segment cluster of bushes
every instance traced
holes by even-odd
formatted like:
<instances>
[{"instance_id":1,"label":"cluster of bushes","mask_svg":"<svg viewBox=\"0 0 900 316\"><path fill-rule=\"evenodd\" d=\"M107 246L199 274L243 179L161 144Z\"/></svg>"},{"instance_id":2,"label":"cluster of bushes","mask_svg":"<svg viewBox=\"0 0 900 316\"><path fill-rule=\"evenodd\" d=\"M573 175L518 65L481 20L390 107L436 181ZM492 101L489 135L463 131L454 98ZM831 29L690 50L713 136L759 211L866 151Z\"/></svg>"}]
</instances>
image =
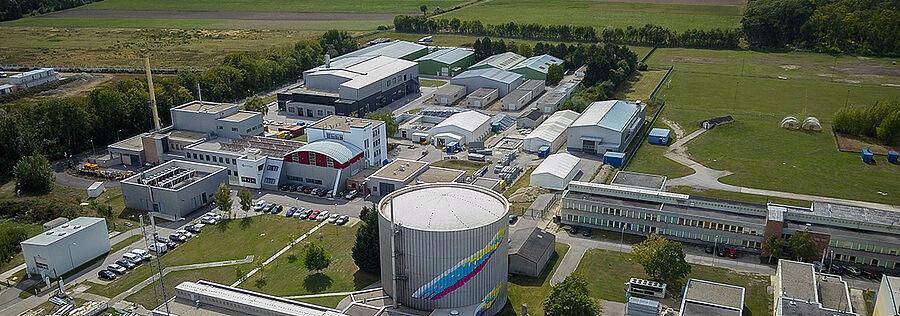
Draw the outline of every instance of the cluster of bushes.
<instances>
[{"instance_id":1,"label":"cluster of bushes","mask_svg":"<svg viewBox=\"0 0 900 316\"><path fill-rule=\"evenodd\" d=\"M96 88L83 97L48 98L32 103L21 102L0 107L0 177L10 175L14 166L21 158L37 153L55 159L91 148L102 149L108 144L125 137L150 130L153 126L148 91L145 80L131 79ZM204 100L223 102L232 102L296 79L301 76L303 71L319 65L326 52L337 55L356 49L358 44L345 32L329 31L318 40L301 42L289 47L279 47L256 53L235 53L227 56L222 64L201 73L180 72L175 77L158 77L154 79L155 90L161 125L169 125L171 121L169 109L194 99L193 89L200 83Z\"/></svg>"},{"instance_id":2,"label":"cluster of bushes","mask_svg":"<svg viewBox=\"0 0 900 316\"><path fill-rule=\"evenodd\" d=\"M41 14L77 7L94 2L98 2L103 0L0 0L0 21L5 21L17 19L30 14Z\"/></svg>"},{"instance_id":3,"label":"cluster of bushes","mask_svg":"<svg viewBox=\"0 0 900 316\"><path fill-rule=\"evenodd\" d=\"M523 24L518 24L511 22L500 24L483 24L479 21L462 21L456 18L452 19L428 19L421 16L407 16L399 15L394 18L394 25L397 32L416 33L451 33L468 35L505 37L565 41L621 43L660 46L692 47L697 48L737 48L741 37L740 29L722 29L704 30L692 29L680 33L665 27L649 24L637 28L630 26L623 28L608 27L600 32L589 26Z\"/></svg>"},{"instance_id":4,"label":"cluster of bushes","mask_svg":"<svg viewBox=\"0 0 900 316\"><path fill-rule=\"evenodd\" d=\"M13 256L21 251L20 241L21 242L27 239L27 231L21 227L11 227L0 231L0 264L8 263Z\"/></svg>"},{"instance_id":5,"label":"cluster of bushes","mask_svg":"<svg viewBox=\"0 0 900 316\"><path fill-rule=\"evenodd\" d=\"M879 139L882 143L889 144L898 143L900 134L900 101L892 100L894 101L882 101L868 107L855 109L849 108L845 108L841 109L835 114L833 122L833 129L837 132L851 135L871 137Z\"/></svg>"},{"instance_id":6,"label":"cluster of bushes","mask_svg":"<svg viewBox=\"0 0 900 316\"><path fill-rule=\"evenodd\" d=\"M899 2L895 0L753 0L748 3L742 21L743 34L752 46L777 48L792 47L812 49L822 52L837 53L845 52L871 55L900 56L900 17L897 13Z\"/></svg>"}]
</instances>

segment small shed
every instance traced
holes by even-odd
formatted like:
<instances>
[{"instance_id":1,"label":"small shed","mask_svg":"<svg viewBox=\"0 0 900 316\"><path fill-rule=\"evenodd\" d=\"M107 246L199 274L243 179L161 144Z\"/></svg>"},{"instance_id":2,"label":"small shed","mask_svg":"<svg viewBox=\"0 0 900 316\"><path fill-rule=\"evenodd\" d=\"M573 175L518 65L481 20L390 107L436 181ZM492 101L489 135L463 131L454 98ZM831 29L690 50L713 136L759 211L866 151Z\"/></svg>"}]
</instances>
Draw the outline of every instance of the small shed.
<instances>
[{"instance_id":1,"label":"small shed","mask_svg":"<svg viewBox=\"0 0 900 316\"><path fill-rule=\"evenodd\" d=\"M546 266L550 258L555 252L555 235L537 228L530 229L521 229L514 231L511 235L511 240L509 246L509 273L535 277L539 276Z\"/></svg>"},{"instance_id":2,"label":"small shed","mask_svg":"<svg viewBox=\"0 0 900 316\"><path fill-rule=\"evenodd\" d=\"M445 85L436 90L434 94L434 100L435 104L442 105L449 105L454 103L460 99L464 96L466 92L466 88L465 86L450 84L445 84Z\"/></svg>"},{"instance_id":3,"label":"small shed","mask_svg":"<svg viewBox=\"0 0 900 316\"><path fill-rule=\"evenodd\" d=\"M102 182L95 182L87 189L89 198L96 198L100 196L104 191L105 190L104 183Z\"/></svg>"},{"instance_id":4,"label":"small shed","mask_svg":"<svg viewBox=\"0 0 900 316\"><path fill-rule=\"evenodd\" d=\"M648 142L652 144L657 144L664 145L668 144L671 130L667 129L657 128L653 128L650 132L648 138Z\"/></svg>"},{"instance_id":5,"label":"small shed","mask_svg":"<svg viewBox=\"0 0 900 316\"><path fill-rule=\"evenodd\" d=\"M887 160L889 162L894 163L898 163L898 158L900 158L900 154L897 154L899 153L895 151L891 151L888 153Z\"/></svg>"},{"instance_id":6,"label":"small shed","mask_svg":"<svg viewBox=\"0 0 900 316\"><path fill-rule=\"evenodd\" d=\"M466 98L468 103L470 107L480 108L488 105L498 98L498 90L491 88L480 88L469 94Z\"/></svg>"},{"instance_id":7,"label":"small shed","mask_svg":"<svg viewBox=\"0 0 900 316\"><path fill-rule=\"evenodd\" d=\"M724 116L722 117L718 117L705 120L701 122L701 127L708 130L720 125L732 122L735 120L730 116Z\"/></svg>"},{"instance_id":8,"label":"small shed","mask_svg":"<svg viewBox=\"0 0 900 316\"><path fill-rule=\"evenodd\" d=\"M609 151L610 152L606 152L603 156L603 163L605 164L609 164L613 166L620 166L624 164L625 158L625 154L626 153Z\"/></svg>"},{"instance_id":9,"label":"small shed","mask_svg":"<svg viewBox=\"0 0 900 316\"><path fill-rule=\"evenodd\" d=\"M873 161L874 159L874 155L870 148L866 148L862 150L861 157L862 161L868 163Z\"/></svg>"},{"instance_id":10,"label":"small shed","mask_svg":"<svg viewBox=\"0 0 900 316\"><path fill-rule=\"evenodd\" d=\"M515 111L520 109L524 107L533 99L533 95L531 91L525 90L518 90L518 89L511 92L501 99L502 105L503 110Z\"/></svg>"}]
</instances>

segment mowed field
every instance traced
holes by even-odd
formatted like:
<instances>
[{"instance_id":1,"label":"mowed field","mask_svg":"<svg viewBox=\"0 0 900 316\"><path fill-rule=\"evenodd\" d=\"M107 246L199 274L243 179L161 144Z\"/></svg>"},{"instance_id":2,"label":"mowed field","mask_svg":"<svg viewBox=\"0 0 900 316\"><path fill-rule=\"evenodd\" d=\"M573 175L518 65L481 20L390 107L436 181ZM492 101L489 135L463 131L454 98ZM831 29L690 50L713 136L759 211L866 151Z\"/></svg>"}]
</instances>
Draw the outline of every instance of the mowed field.
<instances>
[{"instance_id":1,"label":"mowed field","mask_svg":"<svg viewBox=\"0 0 900 316\"><path fill-rule=\"evenodd\" d=\"M770 53L681 49L658 49L648 60L649 66L661 68L674 64L675 70L658 94L658 98L667 102L661 116L679 124L688 133L698 129L700 121L716 116L731 115L736 119L733 124L718 127L702 135L688 144L689 152L695 160L711 168L728 170L735 174L719 179L724 183L756 188L894 204L900 204L900 186L895 185L900 166L887 163L884 156L876 157L876 165L863 164L857 153L844 153L837 150L830 124L834 113L843 106L867 106L879 100L900 98L900 66L892 64L890 59L864 58L805 53ZM628 169L665 174L671 177L683 176L686 172L661 156L663 149L656 146L643 146L638 157ZM780 120L789 115L804 119L808 116L815 116L822 122L824 131L820 133L780 129Z\"/></svg>"},{"instance_id":2,"label":"mowed field","mask_svg":"<svg viewBox=\"0 0 900 316\"><path fill-rule=\"evenodd\" d=\"M695 28L705 29L716 28L734 28L739 26L743 8L741 1L727 0L622 0L622 2L581 0L494 0L480 3L441 15L442 18L458 18L462 20L478 20L488 24L498 24L507 22L567 25L581 25L594 26L598 31L610 26L624 28L628 26L639 27L649 23L671 28L679 31Z\"/></svg>"}]
</instances>

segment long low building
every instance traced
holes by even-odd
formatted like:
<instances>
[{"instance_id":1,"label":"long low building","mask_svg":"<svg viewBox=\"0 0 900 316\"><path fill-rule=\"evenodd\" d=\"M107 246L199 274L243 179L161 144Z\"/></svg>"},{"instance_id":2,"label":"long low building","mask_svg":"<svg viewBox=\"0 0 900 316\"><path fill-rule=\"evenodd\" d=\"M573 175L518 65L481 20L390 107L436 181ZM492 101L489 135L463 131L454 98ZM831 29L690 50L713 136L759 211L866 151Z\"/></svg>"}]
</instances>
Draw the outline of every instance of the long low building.
<instances>
[{"instance_id":1,"label":"long low building","mask_svg":"<svg viewBox=\"0 0 900 316\"><path fill-rule=\"evenodd\" d=\"M111 247L106 222L104 218L80 217L61 224L26 240L20 243L25 260L26 272L29 276L39 276L55 279L84 264L110 251Z\"/></svg>"},{"instance_id":2,"label":"long low building","mask_svg":"<svg viewBox=\"0 0 900 316\"><path fill-rule=\"evenodd\" d=\"M466 93L471 93L481 88L492 88L498 90L498 97L503 97L520 86L524 81L523 75L495 68L484 68L480 69L470 69L450 79L452 84L466 86Z\"/></svg>"},{"instance_id":3,"label":"long low building","mask_svg":"<svg viewBox=\"0 0 900 316\"><path fill-rule=\"evenodd\" d=\"M580 84L580 81L571 81L563 82L544 94L535 101L534 106L547 114L555 112L563 103L571 98L577 90Z\"/></svg>"},{"instance_id":4,"label":"long low building","mask_svg":"<svg viewBox=\"0 0 900 316\"><path fill-rule=\"evenodd\" d=\"M460 183L465 180L465 171L461 170L436 167L430 166L427 162L403 159L397 159L377 171L365 179L365 184L360 190L365 194L380 197L407 186L428 183L446 183L453 182Z\"/></svg>"},{"instance_id":5,"label":"long low building","mask_svg":"<svg viewBox=\"0 0 900 316\"><path fill-rule=\"evenodd\" d=\"M553 151L560 147L566 141L567 131L570 125L578 118L579 113L569 110L563 110L554 113L524 138L523 143L523 149L527 152L538 152L542 146L548 146Z\"/></svg>"},{"instance_id":6,"label":"long low building","mask_svg":"<svg viewBox=\"0 0 900 316\"><path fill-rule=\"evenodd\" d=\"M196 282L183 282L175 286L175 295L152 311L152 316L232 316L255 315L284 316L337 316L345 314L338 310L242 289L206 281L200 280Z\"/></svg>"},{"instance_id":7,"label":"long low building","mask_svg":"<svg viewBox=\"0 0 900 316\"><path fill-rule=\"evenodd\" d=\"M811 207L793 206L772 203L764 205L706 198L662 191L622 186L572 181L562 199L561 222L567 225L581 226L642 236L655 234L678 241L706 245L718 244L749 252L760 253L764 237L774 235L786 239L798 231L809 231L817 241L817 247L820 253L828 247L830 257L833 250L834 260L844 265L855 265L892 274L900 273L900 228L896 224L896 214L892 212L861 207L820 202L813 202Z\"/></svg>"},{"instance_id":8,"label":"long low building","mask_svg":"<svg viewBox=\"0 0 900 316\"><path fill-rule=\"evenodd\" d=\"M212 202L214 198L219 185L228 183L227 168L221 166L180 160L172 160L127 178L121 182L121 187L125 205L130 208L158 213L167 218L172 219L182 218L197 209Z\"/></svg>"}]
</instances>

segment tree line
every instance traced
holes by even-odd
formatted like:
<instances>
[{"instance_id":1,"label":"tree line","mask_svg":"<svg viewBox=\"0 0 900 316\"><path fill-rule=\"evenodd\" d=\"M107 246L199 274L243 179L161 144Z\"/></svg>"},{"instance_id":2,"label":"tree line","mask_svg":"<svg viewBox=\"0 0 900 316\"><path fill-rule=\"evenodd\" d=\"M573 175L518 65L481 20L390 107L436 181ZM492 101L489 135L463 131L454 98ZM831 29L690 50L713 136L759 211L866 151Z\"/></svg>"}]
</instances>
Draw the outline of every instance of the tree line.
<instances>
[{"instance_id":1,"label":"tree line","mask_svg":"<svg viewBox=\"0 0 900 316\"><path fill-rule=\"evenodd\" d=\"M709 30L691 29L681 32L657 25L649 24L639 27L629 26L625 28L609 27L598 32L595 28L589 26L524 24L509 22L501 24L484 24L479 21L463 21L456 18L450 19L430 19L420 16L409 16L399 15L394 17L394 26L397 32L414 33L448 33L469 35L520 38L559 41L588 42L598 42L660 46L700 48L738 48L742 34L740 29L715 29Z\"/></svg>"},{"instance_id":2,"label":"tree line","mask_svg":"<svg viewBox=\"0 0 900 316\"><path fill-rule=\"evenodd\" d=\"M900 109L900 101L894 100L881 101L871 106L860 108L843 108L837 111L834 117L832 126L834 131L851 135L876 138L885 144L892 144L900 142Z\"/></svg>"},{"instance_id":3,"label":"tree line","mask_svg":"<svg viewBox=\"0 0 900 316\"><path fill-rule=\"evenodd\" d=\"M149 95L145 79L130 79L92 89L86 96L41 99L33 102L19 102L0 106L0 177L9 176L15 164L23 157L38 154L46 156L52 160L93 148L100 151L108 144L132 135L150 130L153 125L149 105ZM233 102L294 80L301 76L303 71L319 65L325 52L337 55L356 49L357 45L347 32L329 31L317 40L300 42L292 46L272 48L262 52L250 53L234 53L227 55L221 65L209 69L201 73L179 72L175 77L159 77L154 79L155 91L161 124L165 126L171 123L169 108L196 99L195 88L199 82L204 101Z\"/></svg>"},{"instance_id":4,"label":"tree line","mask_svg":"<svg viewBox=\"0 0 900 316\"><path fill-rule=\"evenodd\" d=\"M852 53L868 55L895 56L900 55L900 17L897 13L899 2L895 0L751 0L747 5L742 21L742 29L746 39L751 46L773 48L802 48L831 53Z\"/></svg>"},{"instance_id":5,"label":"tree line","mask_svg":"<svg viewBox=\"0 0 900 316\"><path fill-rule=\"evenodd\" d=\"M98 2L103 0L14 0L0 0L0 21L14 20L24 16L42 14L77 7L94 2Z\"/></svg>"}]
</instances>

